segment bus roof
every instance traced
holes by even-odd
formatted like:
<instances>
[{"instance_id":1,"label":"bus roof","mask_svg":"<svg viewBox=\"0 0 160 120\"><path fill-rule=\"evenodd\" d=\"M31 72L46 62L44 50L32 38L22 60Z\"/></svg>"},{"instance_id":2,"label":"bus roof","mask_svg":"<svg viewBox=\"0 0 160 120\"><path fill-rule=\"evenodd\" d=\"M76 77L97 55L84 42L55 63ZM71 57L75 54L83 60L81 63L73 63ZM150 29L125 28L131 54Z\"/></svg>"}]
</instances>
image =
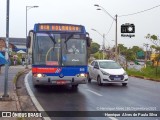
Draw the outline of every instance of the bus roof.
<instances>
[{"instance_id":1,"label":"bus roof","mask_svg":"<svg viewBox=\"0 0 160 120\"><path fill-rule=\"evenodd\" d=\"M81 25L70 24L58 23L36 23L34 26L34 32L59 32L57 33L64 32L62 33L67 32L79 33L83 33L85 34L86 32L85 27Z\"/></svg>"}]
</instances>

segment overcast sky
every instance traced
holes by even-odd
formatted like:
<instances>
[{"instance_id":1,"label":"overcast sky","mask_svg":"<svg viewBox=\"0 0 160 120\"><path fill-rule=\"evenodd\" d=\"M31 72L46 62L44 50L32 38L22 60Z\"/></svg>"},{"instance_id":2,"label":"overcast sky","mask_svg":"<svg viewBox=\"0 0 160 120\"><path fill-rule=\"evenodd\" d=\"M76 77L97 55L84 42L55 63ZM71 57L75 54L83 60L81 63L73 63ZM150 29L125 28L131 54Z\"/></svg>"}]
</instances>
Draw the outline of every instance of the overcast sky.
<instances>
[{"instance_id":1,"label":"overcast sky","mask_svg":"<svg viewBox=\"0 0 160 120\"><path fill-rule=\"evenodd\" d=\"M99 34L91 29L96 29L99 33L103 34L107 34L113 20L109 15L102 11L98 11L94 5L94 4L98 4L103 7L107 11L114 17L117 13L118 16L137 12L159 5L160 5L160 0L10 0L10 16L9 37L25 37L26 31L25 22L26 24L26 6L40 6L37 8L33 8L27 11L28 15L28 30L33 29L34 23L61 23L80 24L85 26L90 35L94 42L101 44L103 39ZM130 16L122 17L118 17L118 43L124 44L125 46L130 47L134 46L139 46L143 47L143 43L152 43L144 37L149 33L157 35L160 35L160 7L156 8L149 11L134 15ZM6 37L6 0L0 0L0 37ZM135 38L125 38L121 37L120 26L125 23L131 23L135 24ZM111 47L116 43L112 40L115 40L115 23L114 21L112 27L109 33L106 37L106 46L110 45Z\"/></svg>"}]
</instances>

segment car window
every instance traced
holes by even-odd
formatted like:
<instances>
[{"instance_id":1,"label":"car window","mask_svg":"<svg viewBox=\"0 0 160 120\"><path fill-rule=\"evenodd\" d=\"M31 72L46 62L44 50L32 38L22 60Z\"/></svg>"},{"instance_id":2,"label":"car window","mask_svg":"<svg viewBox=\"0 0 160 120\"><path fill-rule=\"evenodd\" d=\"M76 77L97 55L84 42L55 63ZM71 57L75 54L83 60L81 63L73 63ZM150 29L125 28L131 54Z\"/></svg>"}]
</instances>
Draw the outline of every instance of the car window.
<instances>
[{"instance_id":1,"label":"car window","mask_svg":"<svg viewBox=\"0 0 160 120\"><path fill-rule=\"evenodd\" d=\"M94 66L95 62L94 60L91 64L91 66Z\"/></svg>"},{"instance_id":2,"label":"car window","mask_svg":"<svg viewBox=\"0 0 160 120\"><path fill-rule=\"evenodd\" d=\"M107 69L118 69L122 68L119 64L113 61L114 62L108 61L103 61L99 62L99 64L100 68Z\"/></svg>"},{"instance_id":3,"label":"car window","mask_svg":"<svg viewBox=\"0 0 160 120\"><path fill-rule=\"evenodd\" d=\"M97 63L96 61L94 66L99 67L98 62Z\"/></svg>"}]
</instances>

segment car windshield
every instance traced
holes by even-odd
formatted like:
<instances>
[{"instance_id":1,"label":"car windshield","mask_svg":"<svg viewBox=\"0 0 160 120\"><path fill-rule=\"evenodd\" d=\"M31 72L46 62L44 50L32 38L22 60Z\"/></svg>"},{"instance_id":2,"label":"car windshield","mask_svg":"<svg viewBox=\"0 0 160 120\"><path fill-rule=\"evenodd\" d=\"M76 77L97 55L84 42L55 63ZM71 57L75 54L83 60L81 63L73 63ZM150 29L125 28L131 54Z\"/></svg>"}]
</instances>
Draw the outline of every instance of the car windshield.
<instances>
[{"instance_id":1,"label":"car windshield","mask_svg":"<svg viewBox=\"0 0 160 120\"><path fill-rule=\"evenodd\" d=\"M99 64L100 68L107 69L121 69L122 67L117 63L113 61L100 61Z\"/></svg>"}]
</instances>

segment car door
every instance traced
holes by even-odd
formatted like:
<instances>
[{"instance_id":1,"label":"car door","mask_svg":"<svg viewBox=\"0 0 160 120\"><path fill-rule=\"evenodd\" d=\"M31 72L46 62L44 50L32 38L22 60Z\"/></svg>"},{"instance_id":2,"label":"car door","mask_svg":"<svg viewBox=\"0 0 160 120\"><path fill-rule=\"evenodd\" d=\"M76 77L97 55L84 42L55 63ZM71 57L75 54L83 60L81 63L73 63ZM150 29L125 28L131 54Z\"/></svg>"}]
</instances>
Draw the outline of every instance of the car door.
<instances>
[{"instance_id":1,"label":"car door","mask_svg":"<svg viewBox=\"0 0 160 120\"><path fill-rule=\"evenodd\" d=\"M90 77L93 78L93 70L95 62L94 60L93 62L91 62L90 66L89 64L89 69L88 69Z\"/></svg>"}]
</instances>

